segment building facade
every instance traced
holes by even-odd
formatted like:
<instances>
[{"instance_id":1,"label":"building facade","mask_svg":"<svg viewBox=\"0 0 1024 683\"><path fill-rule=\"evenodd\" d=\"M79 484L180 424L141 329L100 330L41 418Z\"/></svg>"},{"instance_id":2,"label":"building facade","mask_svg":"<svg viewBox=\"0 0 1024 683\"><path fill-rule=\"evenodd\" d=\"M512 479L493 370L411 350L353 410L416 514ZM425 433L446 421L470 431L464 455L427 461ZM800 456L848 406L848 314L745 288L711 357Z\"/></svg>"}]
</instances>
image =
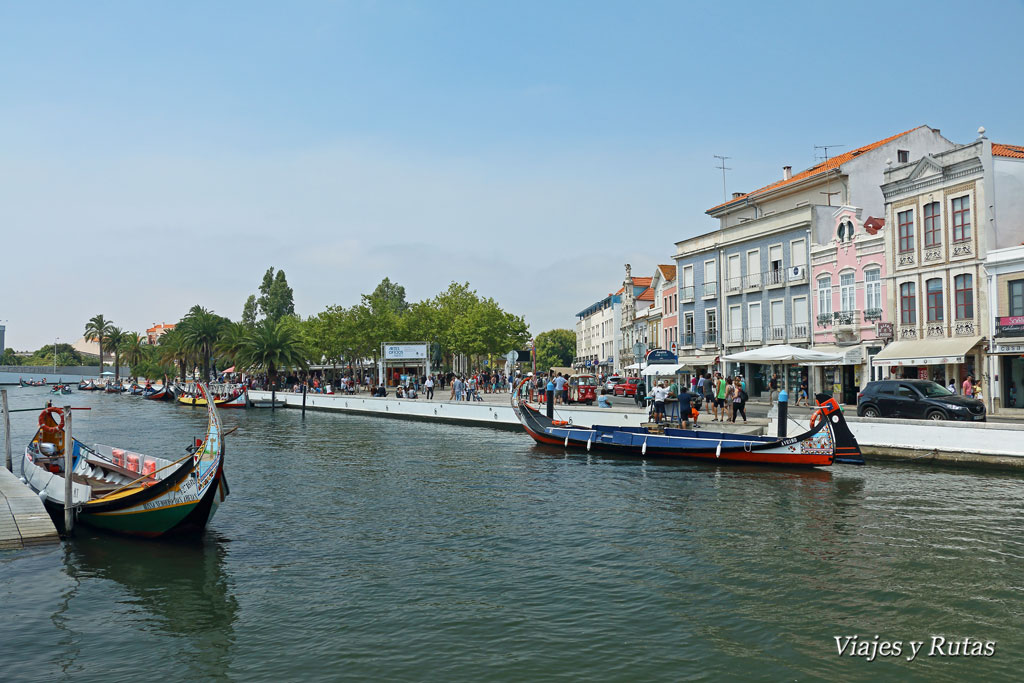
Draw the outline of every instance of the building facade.
<instances>
[{"instance_id":1,"label":"building facade","mask_svg":"<svg viewBox=\"0 0 1024 683\"><path fill-rule=\"evenodd\" d=\"M649 293L652 277L633 277L630 264L625 265L626 274L621 291L622 302L621 311L621 322L622 328L620 337L619 364L614 370L620 372L639 361L634 352L636 343L643 343L647 336L645 325L637 325L637 315L642 311L650 306L653 301L653 295Z\"/></svg>"},{"instance_id":2,"label":"building facade","mask_svg":"<svg viewBox=\"0 0 1024 683\"><path fill-rule=\"evenodd\" d=\"M610 294L578 313L576 326L577 350L573 365L576 369L598 374L612 374L619 365L618 355L621 344L621 293Z\"/></svg>"},{"instance_id":3,"label":"building facade","mask_svg":"<svg viewBox=\"0 0 1024 683\"><path fill-rule=\"evenodd\" d=\"M989 309L991 316L989 329L993 331L990 346L988 373L992 379L991 405L998 410L1024 410L1024 245L991 251L987 256L985 266L988 276Z\"/></svg>"},{"instance_id":4,"label":"building facade","mask_svg":"<svg viewBox=\"0 0 1024 683\"><path fill-rule=\"evenodd\" d=\"M884 331L891 320L886 279L885 219L863 217L861 209L848 206L834 207L817 207L811 250L813 329L814 348L825 352L843 354L841 363L814 367L814 386L824 388L845 404L856 405L858 392L868 381L882 378L879 369L874 376L870 360L881 351L887 340Z\"/></svg>"}]
</instances>

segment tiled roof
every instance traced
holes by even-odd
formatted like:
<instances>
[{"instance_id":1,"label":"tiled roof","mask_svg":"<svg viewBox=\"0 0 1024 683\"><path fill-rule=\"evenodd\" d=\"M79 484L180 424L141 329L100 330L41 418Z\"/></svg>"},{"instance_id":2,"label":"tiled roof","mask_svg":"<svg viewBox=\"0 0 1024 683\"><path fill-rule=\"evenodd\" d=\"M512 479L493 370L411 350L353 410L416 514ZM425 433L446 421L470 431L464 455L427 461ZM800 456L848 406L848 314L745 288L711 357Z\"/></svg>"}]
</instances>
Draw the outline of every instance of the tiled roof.
<instances>
[{"instance_id":1,"label":"tiled roof","mask_svg":"<svg viewBox=\"0 0 1024 683\"><path fill-rule=\"evenodd\" d=\"M1024 159L1024 147L1016 145L1011 145L992 143L992 152L994 156L1008 157L1009 158Z\"/></svg>"},{"instance_id":2,"label":"tiled roof","mask_svg":"<svg viewBox=\"0 0 1024 683\"><path fill-rule=\"evenodd\" d=\"M646 287L650 286L653 277L633 277L634 286L641 286Z\"/></svg>"},{"instance_id":3,"label":"tiled roof","mask_svg":"<svg viewBox=\"0 0 1024 683\"><path fill-rule=\"evenodd\" d=\"M779 180L749 193L744 194L712 207L705 213L710 213L720 208L766 192L819 175L840 167L845 163L862 154L893 141L900 137L925 126L920 126L836 156L794 175L788 179Z\"/></svg>"},{"instance_id":4,"label":"tiled roof","mask_svg":"<svg viewBox=\"0 0 1024 683\"><path fill-rule=\"evenodd\" d=\"M648 286L637 298L637 300L642 301L654 301L654 293L653 289Z\"/></svg>"},{"instance_id":5,"label":"tiled roof","mask_svg":"<svg viewBox=\"0 0 1024 683\"><path fill-rule=\"evenodd\" d=\"M658 268L662 274L662 278L667 281L675 279L676 275L676 265L670 265L658 264Z\"/></svg>"}]
</instances>

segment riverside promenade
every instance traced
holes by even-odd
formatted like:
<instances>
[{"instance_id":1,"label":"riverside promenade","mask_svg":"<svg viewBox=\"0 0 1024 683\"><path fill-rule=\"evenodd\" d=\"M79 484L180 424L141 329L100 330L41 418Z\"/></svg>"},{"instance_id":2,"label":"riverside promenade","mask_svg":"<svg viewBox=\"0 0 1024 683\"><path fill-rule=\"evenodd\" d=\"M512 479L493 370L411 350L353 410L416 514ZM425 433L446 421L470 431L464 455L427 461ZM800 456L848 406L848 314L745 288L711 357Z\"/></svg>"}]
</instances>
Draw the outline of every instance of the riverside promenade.
<instances>
[{"instance_id":1,"label":"riverside promenade","mask_svg":"<svg viewBox=\"0 0 1024 683\"><path fill-rule=\"evenodd\" d=\"M56 529L38 496L22 483L10 472L0 466L0 550L22 548L26 546L39 545L59 542L59 537Z\"/></svg>"}]
</instances>

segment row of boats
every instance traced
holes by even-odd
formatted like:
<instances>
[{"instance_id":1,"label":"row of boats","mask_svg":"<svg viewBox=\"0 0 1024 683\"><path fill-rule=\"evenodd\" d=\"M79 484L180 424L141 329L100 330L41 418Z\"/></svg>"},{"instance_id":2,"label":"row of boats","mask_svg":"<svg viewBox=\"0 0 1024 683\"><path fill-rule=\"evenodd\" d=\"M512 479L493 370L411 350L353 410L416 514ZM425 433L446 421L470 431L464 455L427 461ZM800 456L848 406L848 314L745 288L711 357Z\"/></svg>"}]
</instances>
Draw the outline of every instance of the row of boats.
<instances>
[{"instance_id":1,"label":"row of boats","mask_svg":"<svg viewBox=\"0 0 1024 683\"><path fill-rule=\"evenodd\" d=\"M89 378L79 383L78 387L79 391L101 391L105 393L138 396L155 401L174 401L182 405L205 406L208 401L206 393L199 391L197 384L167 384L155 386L148 382L143 386L134 381L128 384L110 381L104 382ZM243 408L248 406L248 389L243 385L222 384L208 386L208 391L216 406L223 408Z\"/></svg>"}]
</instances>

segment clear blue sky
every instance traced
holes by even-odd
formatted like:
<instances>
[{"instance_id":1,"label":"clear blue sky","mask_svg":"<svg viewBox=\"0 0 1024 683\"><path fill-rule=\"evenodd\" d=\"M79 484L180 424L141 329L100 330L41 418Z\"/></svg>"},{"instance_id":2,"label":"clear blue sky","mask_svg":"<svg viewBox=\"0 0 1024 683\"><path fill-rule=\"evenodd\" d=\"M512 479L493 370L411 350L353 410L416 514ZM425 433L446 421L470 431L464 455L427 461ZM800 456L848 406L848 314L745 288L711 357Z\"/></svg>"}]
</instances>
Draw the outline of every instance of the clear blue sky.
<instances>
[{"instance_id":1,"label":"clear blue sky","mask_svg":"<svg viewBox=\"0 0 1024 683\"><path fill-rule=\"evenodd\" d=\"M303 316L330 304L351 305L385 276L405 285L410 299L428 298L456 279L526 316L533 332L574 324L574 314L619 285L627 261L639 275L670 259L674 242L714 227L703 211L721 200L721 177L712 154L730 155L729 191L754 189L778 177L784 164L801 170L814 162L814 144L859 146L921 124L937 127L953 141L968 142L982 124L994 141L1024 143L1020 2L710 3L656 2L394 2L0 2L0 284L0 321L7 321L9 345L21 350L80 335L86 319L100 312L129 330L176 319L197 302L235 319L268 265L285 269Z\"/></svg>"}]
</instances>

